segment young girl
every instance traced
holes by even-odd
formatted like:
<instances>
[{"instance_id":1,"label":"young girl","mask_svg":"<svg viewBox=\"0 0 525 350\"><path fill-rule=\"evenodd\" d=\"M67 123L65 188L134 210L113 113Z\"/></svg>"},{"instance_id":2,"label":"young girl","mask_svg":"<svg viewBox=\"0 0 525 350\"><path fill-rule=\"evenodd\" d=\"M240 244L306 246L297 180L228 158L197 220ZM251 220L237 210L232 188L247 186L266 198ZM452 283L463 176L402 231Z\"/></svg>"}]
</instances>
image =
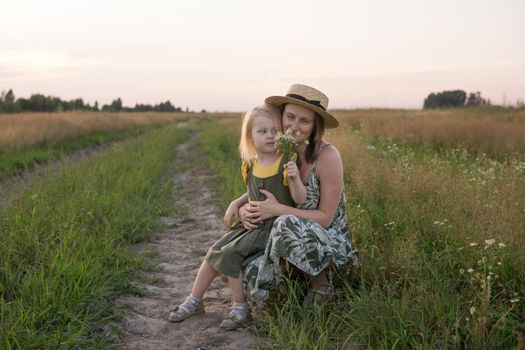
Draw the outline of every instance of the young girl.
<instances>
[{"instance_id":1,"label":"young girl","mask_svg":"<svg viewBox=\"0 0 525 350\"><path fill-rule=\"evenodd\" d=\"M281 116L278 109L269 105L262 105L251 110L244 116L239 149L242 160L242 175L247 188L247 193L236 200L243 204L249 200L261 200L265 198L258 190L263 189L270 191L280 203L291 206L303 203L306 199L306 189L299 177L299 171L297 165L292 161L285 163L282 156L276 152L275 141L275 133L281 130ZM220 328L228 330L235 329L252 319L244 294L242 284L242 269L251 261L263 253L267 242L270 230L274 220L268 220L262 225L253 229L248 229L238 222L233 225L225 235L210 248L199 270L191 293L184 302L171 311L168 320L172 322L180 322L193 315L204 312L203 296L212 281L220 274L226 275L233 294L233 305L231 311L225 320L221 323ZM232 217L236 214L230 205L224 217L225 222L229 227Z\"/></svg>"}]
</instances>

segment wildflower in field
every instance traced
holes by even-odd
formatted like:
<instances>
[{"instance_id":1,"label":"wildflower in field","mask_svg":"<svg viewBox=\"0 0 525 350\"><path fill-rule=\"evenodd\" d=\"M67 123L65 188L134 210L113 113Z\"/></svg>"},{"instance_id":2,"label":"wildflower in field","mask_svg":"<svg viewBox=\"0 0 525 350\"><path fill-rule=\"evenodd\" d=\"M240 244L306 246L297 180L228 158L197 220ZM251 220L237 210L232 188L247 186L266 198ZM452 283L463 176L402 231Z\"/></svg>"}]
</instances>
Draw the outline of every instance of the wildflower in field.
<instances>
[{"instance_id":1,"label":"wildflower in field","mask_svg":"<svg viewBox=\"0 0 525 350\"><path fill-rule=\"evenodd\" d=\"M468 245L471 247L478 246L478 243L474 242L473 242Z\"/></svg>"},{"instance_id":2,"label":"wildflower in field","mask_svg":"<svg viewBox=\"0 0 525 350\"><path fill-rule=\"evenodd\" d=\"M486 240L485 241L485 246L486 244L485 248L486 248L496 243L496 240L494 239L488 239Z\"/></svg>"},{"instance_id":3,"label":"wildflower in field","mask_svg":"<svg viewBox=\"0 0 525 350\"><path fill-rule=\"evenodd\" d=\"M464 274L465 270L462 268L459 270L460 274Z\"/></svg>"},{"instance_id":4,"label":"wildflower in field","mask_svg":"<svg viewBox=\"0 0 525 350\"><path fill-rule=\"evenodd\" d=\"M474 271L474 269L470 268L466 271L472 274Z\"/></svg>"},{"instance_id":5,"label":"wildflower in field","mask_svg":"<svg viewBox=\"0 0 525 350\"><path fill-rule=\"evenodd\" d=\"M501 242L499 243L498 244L499 248L503 248L506 247L506 244L502 242Z\"/></svg>"},{"instance_id":6,"label":"wildflower in field","mask_svg":"<svg viewBox=\"0 0 525 350\"><path fill-rule=\"evenodd\" d=\"M470 306L470 311L471 315L475 315L474 314L476 310L476 309L473 305L471 308Z\"/></svg>"},{"instance_id":7,"label":"wildflower in field","mask_svg":"<svg viewBox=\"0 0 525 350\"><path fill-rule=\"evenodd\" d=\"M286 163L291 159L292 154L295 152L297 146L294 140L291 129L287 129L284 133L281 132L277 132L275 138L275 144L277 148L278 152L284 155L283 156Z\"/></svg>"}]
</instances>

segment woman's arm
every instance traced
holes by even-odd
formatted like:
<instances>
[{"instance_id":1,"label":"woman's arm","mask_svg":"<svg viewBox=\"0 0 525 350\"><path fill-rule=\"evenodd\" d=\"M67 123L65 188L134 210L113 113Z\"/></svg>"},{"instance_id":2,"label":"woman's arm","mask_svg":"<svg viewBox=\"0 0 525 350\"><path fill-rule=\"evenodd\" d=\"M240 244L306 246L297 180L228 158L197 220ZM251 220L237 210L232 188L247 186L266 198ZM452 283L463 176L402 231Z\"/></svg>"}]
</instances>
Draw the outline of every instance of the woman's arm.
<instances>
[{"instance_id":1,"label":"woman's arm","mask_svg":"<svg viewBox=\"0 0 525 350\"><path fill-rule=\"evenodd\" d=\"M306 219L314 220L325 228L329 227L333 220L340 200L343 189L343 170L342 161L339 153L335 147L326 147L320 155L317 161L317 172L320 183L320 201L317 209L299 209L280 204L270 192L263 190L259 190L268 198L264 201L258 201L250 202L251 206L244 206L248 212L245 216L251 223L256 224L268 218L274 217L286 214L291 214Z\"/></svg>"},{"instance_id":2,"label":"woman's arm","mask_svg":"<svg viewBox=\"0 0 525 350\"><path fill-rule=\"evenodd\" d=\"M234 216L238 219L240 218L239 213L239 208L245 204L248 203L248 193L245 193L230 203L224 215L223 220L226 227L230 227L232 219Z\"/></svg>"}]
</instances>

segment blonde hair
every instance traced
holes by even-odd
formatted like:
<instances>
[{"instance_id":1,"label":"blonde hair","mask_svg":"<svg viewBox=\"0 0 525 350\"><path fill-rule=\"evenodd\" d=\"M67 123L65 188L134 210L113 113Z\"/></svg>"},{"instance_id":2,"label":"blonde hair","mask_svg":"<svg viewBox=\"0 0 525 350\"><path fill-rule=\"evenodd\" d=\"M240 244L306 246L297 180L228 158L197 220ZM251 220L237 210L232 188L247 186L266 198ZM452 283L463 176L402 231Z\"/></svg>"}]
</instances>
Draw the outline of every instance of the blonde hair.
<instances>
[{"instance_id":1,"label":"blonde hair","mask_svg":"<svg viewBox=\"0 0 525 350\"><path fill-rule=\"evenodd\" d=\"M252 138L251 131L253 123L253 119L257 116L262 115L267 116L273 119L277 131L282 131L281 122L281 114L278 108L267 104L263 104L252 109L244 115L243 119L239 149L241 159L251 166L253 161L257 156L256 150Z\"/></svg>"}]
</instances>

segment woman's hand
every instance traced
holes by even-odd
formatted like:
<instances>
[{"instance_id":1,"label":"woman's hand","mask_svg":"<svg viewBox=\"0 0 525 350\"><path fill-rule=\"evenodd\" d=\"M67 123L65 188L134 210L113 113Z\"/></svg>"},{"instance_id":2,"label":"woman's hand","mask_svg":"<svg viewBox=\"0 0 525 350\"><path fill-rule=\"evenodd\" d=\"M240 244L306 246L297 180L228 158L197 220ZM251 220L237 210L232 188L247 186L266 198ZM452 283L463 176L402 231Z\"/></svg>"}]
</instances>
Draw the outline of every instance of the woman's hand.
<instances>
[{"instance_id":1,"label":"woman's hand","mask_svg":"<svg viewBox=\"0 0 525 350\"><path fill-rule=\"evenodd\" d=\"M296 163L294 161L290 161L284 165L284 169L286 169L287 173L287 177L292 181L294 181L300 176L299 171L299 170Z\"/></svg>"},{"instance_id":2,"label":"woman's hand","mask_svg":"<svg viewBox=\"0 0 525 350\"><path fill-rule=\"evenodd\" d=\"M251 220L252 223L259 223L269 218L275 217L281 214L279 210L280 204L272 193L264 189L260 189L259 192L267 197L264 201L251 201L251 210L248 216Z\"/></svg>"},{"instance_id":3,"label":"woman's hand","mask_svg":"<svg viewBox=\"0 0 525 350\"><path fill-rule=\"evenodd\" d=\"M240 220L243 224L244 227L249 230L252 229L256 228L261 224L259 223L254 223L254 221L256 217L254 213L253 214L254 208L250 203L248 203L239 208L239 216Z\"/></svg>"}]
</instances>

